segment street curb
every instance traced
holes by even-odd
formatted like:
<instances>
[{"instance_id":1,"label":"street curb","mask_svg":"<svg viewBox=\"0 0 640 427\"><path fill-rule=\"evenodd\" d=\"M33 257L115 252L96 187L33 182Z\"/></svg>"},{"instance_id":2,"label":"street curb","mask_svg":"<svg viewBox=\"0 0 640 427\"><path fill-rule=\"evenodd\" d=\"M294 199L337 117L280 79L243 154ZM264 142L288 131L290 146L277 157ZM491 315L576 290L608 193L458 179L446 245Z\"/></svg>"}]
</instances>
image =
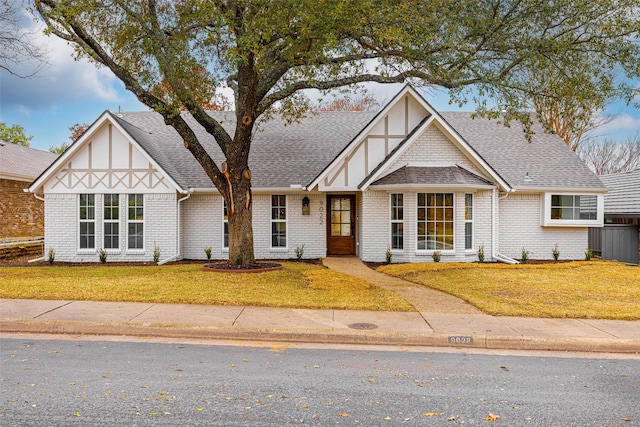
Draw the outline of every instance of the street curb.
<instances>
[{"instance_id":1,"label":"street curb","mask_svg":"<svg viewBox=\"0 0 640 427\"><path fill-rule=\"evenodd\" d=\"M557 351L640 354L640 340L628 339L570 338L553 338L509 336L473 335L467 344L452 343L451 336L437 333L421 334L372 331L305 329L298 330L270 328L219 327L198 325L120 322L106 322L59 320L14 319L0 319L0 332L88 335L131 336L142 337L237 340L305 343L379 345L391 345L487 349Z\"/></svg>"}]
</instances>

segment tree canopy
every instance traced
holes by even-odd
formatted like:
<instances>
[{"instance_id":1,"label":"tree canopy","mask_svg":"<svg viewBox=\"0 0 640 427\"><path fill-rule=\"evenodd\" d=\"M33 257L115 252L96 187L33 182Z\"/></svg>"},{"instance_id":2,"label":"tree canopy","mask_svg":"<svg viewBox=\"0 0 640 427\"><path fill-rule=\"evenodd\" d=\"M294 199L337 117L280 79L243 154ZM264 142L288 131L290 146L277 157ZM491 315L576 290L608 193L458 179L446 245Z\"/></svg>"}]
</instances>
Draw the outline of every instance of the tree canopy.
<instances>
[{"instance_id":1,"label":"tree canopy","mask_svg":"<svg viewBox=\"0 0 640 427\"><path fill-rule=\"evenodd\" d=\"M521 121L528 130L533 96L554 99L579 95L593 102L613 96L631 100L638 90L626 79L640 76L640 49L636 41L639 34L637 0L323 0L115 0L107 3L91 0L35 0L35 5L52 33L74 44L77 53L109 68L141 102L163 115L165 122L175 128L229 205L230 264L253 263L251 220L251 189L248 162L253 127L257 118L281 113L294 120L310 108L303 89L326 91L365 82L391 83L406 82L449 89L454 103L475 102L481 115ZM236 120L235 133L229 134L205 109L221 86L233 89ZM218 165L207 154L180 112L185 110L214 138L226 157L226 163ZM532 85L531 74L556 76L553 85Z\"/></svg>"},{"instance_id":2,"label":"tree canopy","mask_svg":"<svg viewBox=\"0 0 640 427\"><path fill-rule=\"evenodd\" d=\"M59 146L51 146L49 149L50 152L54 154L61 154L74 142L88 129L90 125L86 123L77 123L69 127L70 134L69 137L70 142L64 142Z\"/></svg>"},{"instance_id":3,"label":"tree canopy","mask_svg":"<svg viewBox=\"0 0 640 427\"><path fill-rule=\"evenodd\" d=\"M28 147L30 146L30 141L33 137L26 134L25 129L21 126L16 124L9 126L5 122L0 122L0 141L2 141Z\"/></svg>"}]
</instances>

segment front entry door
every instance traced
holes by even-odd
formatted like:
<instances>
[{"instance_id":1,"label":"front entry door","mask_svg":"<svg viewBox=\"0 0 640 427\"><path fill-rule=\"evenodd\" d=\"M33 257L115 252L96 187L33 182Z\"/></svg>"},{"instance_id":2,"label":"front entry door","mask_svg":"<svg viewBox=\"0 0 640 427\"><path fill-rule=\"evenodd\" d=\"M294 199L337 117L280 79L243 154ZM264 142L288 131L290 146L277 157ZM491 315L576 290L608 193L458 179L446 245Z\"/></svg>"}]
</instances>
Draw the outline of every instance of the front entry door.
<instances>
[{"instance_id":1,"label":"front entry door","mask_svg":"<svg viewBox=\"0 0 640 427\"><path fill-rule=\"evenodd\" d=\"M355 220L356 216L355 211L355 195L329 195L327 198L328 211L327 232L327 249L328 255L355 255L355 237L356 227Z\"/></svg>"}]
</instances>

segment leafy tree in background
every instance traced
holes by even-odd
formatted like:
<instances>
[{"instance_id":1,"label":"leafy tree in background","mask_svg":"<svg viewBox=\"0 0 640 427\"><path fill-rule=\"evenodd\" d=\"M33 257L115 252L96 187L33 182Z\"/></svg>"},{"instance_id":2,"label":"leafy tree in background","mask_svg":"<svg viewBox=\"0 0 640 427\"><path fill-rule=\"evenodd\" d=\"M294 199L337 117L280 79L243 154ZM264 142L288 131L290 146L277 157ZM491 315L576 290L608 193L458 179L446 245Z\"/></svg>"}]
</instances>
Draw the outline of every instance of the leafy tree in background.
<instances>
[{"instance_id":1,"label":"leafy tree in background","mask_svg":"<svg viewBox=\"0 0 640 427\"><path fill-rule=\"evenodd\" d=\"M30 141L34 136L27 136L23 127L19 125L15 125L9 126L4 122L0 122L0 141L11 143L27 147L31 146L30 145Z\"/></svg>"},{"instance_id":2,"label":"leafy tree in background","mask_svg":"<svg viewBox=\"0 0 640 427\"><path fill-rule=\"evenodd\" d=\"M49 149L50 152L56 154L61 154L76 140L84 133L89 126L89 124L83 123L84 124L77 123L69 127L69 131L71 132L70 137L69 135L70 142L65 142L58 146L51 146Z\"/></svg>"},{"instance_id":3,"label":"leafy tree in background","mask_svg":"<svg viewBox=\"0 0 640 427\"><path fill-rule=\"evenodd\" d=\"M109 68L140 101L162 115L166 123L175 129L229 205L229 264L246 265L254 262L251 204L251 177L248 160L256 119L280 114L293 121L311 107L302 90L317 89L321 92L365 82L389 83L410 82L416 85L448 88L454 103L476 102L477 114L506 121L519 120L528 132L531 122L530 112L533 95L554 99L573 96L632 99L637 89L623 81L614 81L613 69L623 77L635 78L640 75L640 47L633 41L638 39L637 0L421 0L115 0L110 2L49 0L35 0L35 6L48 27L49 32L74 44L77 53ZM207 98L223 85L233 90L236 121L235 131L229 134L206 111ZM226 159L218 165L206 152L181 113L191 115L218 143ZM558 84L533 88L530 78L533 72L557 75ZM571 91L558 90L566 85Z\"/></svg>"},{"instance_id":4,"label":"leafy tree in background","mask_svg":"<svg viewBox=\"0 0 640 427\"><path fill-rule=\"evenodd\" d=\"M594 130L613 120L615 116L605 116L603 111L609 99L604 98L609 92L600 92L596 83L592 85L589 92L583 92L584 88L574 88L562 78L546 73L537 73L532 77L531 82L533 91L532 102L538 121L543 124L546 130L561 137L574 152L578 150L581 144L586 141ZM536 93L535 87L551 89L544 92L558 92L559 96L551 97ZM611 81L615 80L613 73L607 78ZM581 92L573 92L577 89Z\"/></svg>"},{"instance_id":5,"label":"leafy tree in background","mask_svg":"<svg viewBox=\"0 0 640 427\"><path fill-rule=\"evenodd\" d=\"M368 95L363 95L357 98L353 99L349 97L335 98L331 101L326 103L320 101L315 109L317 111L373 111L380 108L380 103L374 98Z\"/></svg>"}]
</instances>

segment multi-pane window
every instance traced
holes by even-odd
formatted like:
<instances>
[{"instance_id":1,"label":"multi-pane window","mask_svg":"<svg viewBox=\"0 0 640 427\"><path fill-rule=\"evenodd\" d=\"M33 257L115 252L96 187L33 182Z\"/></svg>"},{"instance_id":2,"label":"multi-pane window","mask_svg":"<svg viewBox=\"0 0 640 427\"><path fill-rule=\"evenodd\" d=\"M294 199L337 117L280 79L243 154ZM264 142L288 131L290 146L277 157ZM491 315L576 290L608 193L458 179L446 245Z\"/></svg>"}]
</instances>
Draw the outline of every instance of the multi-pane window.
<instances>
[{"instance_id":1,"label":"multi-pane window","mask_svg":"<svg viewBox=\"0 0 640 427\"><path fill-rule=\"evenodd\" d=\"M144 198L142 194L128 194L128 249L144 249Z\"/></svg>"},{"instance_id":2,"label":"multi-pane window","mask_svg":"<svg viewBox=\"0 0 640 427\"><path fill-rule=\"evenodd\" d=\"M465 250L473 249L473 194L465 194Z\"/></svg>"},{"instance_id":3,"label":"multi-pane window","mask_svg":"<svg viewBox=\"0 0 640 427\"><path fill-rule=\"evenodd\" d=\"M228 215L228 211L227 207L226 200L223 199L223 248L228 248L229 246L229 232Z\"/></svg>"},{"instance_id":4,"label":"multi-pane window","mask_svg":"<svg viewBox=\"0 0 640 427\"><path fill-rule=\"evenodd\" d=\"M403 194L391 194L391 249L403 249Z\"/></svg>"},{"instance_id":5,"label":"multi-pane window","mask_svg":"<svg viewBox=\"0 0 640 427\"><path fill-rule=\"evenodd\" d=\"M286 221L286 195L271 195L271 247L276 248L287 248L286 231L287 226Z\"/></svg>"},{"instance_id":6,"label":"multi-pane window","mask_svg":"<svg viewBox=\"0 0 640 427\"><path fill-rule=\"evenodd\" d=\"M331 236L336 237L343 237L352 236L351 223L352 223L351 218L352 213L351 198L347 196L345 197L332 197L331 199L330 226Z\"/></svg>"},{"instance_id":7,"label":"multi-pane window","mask_svg":"<svg viewBox=\"0 0 640 427\"><path fill-rule=\"evenodd\" d=\"M454 212L453 193L418 193L417 222L417 250L454 250Z\"/></svg>"},{"instance_id":8,"label":"multi-pane window","mask_svg":"<svg viewBox=\"0 0 640 427\"><path fill-rule=\"evenodd\" d=\"M79 194L79 249L95 249L95 194Z\"/></svg>"},{"instance_id":9,"label":"multi-pane window","mask_svg":"<svg viewBox=\"0 0 640 427\"><path fill-rule=\"evenodd\" d=\"M103 205L103 245L104 249L119 249L119 194L104 194L103 201L104 201Z\"/></svg>"},{"instance_id":10,"label":"multi-pane window","mask_svg":"<svg viewBox=\"0 0 640 427\"><path fill-rule=\"evenodd\" d=\"M593 195L551 195L551 220L597 220L597 196Z\"/></svg>"}]
</instances>

